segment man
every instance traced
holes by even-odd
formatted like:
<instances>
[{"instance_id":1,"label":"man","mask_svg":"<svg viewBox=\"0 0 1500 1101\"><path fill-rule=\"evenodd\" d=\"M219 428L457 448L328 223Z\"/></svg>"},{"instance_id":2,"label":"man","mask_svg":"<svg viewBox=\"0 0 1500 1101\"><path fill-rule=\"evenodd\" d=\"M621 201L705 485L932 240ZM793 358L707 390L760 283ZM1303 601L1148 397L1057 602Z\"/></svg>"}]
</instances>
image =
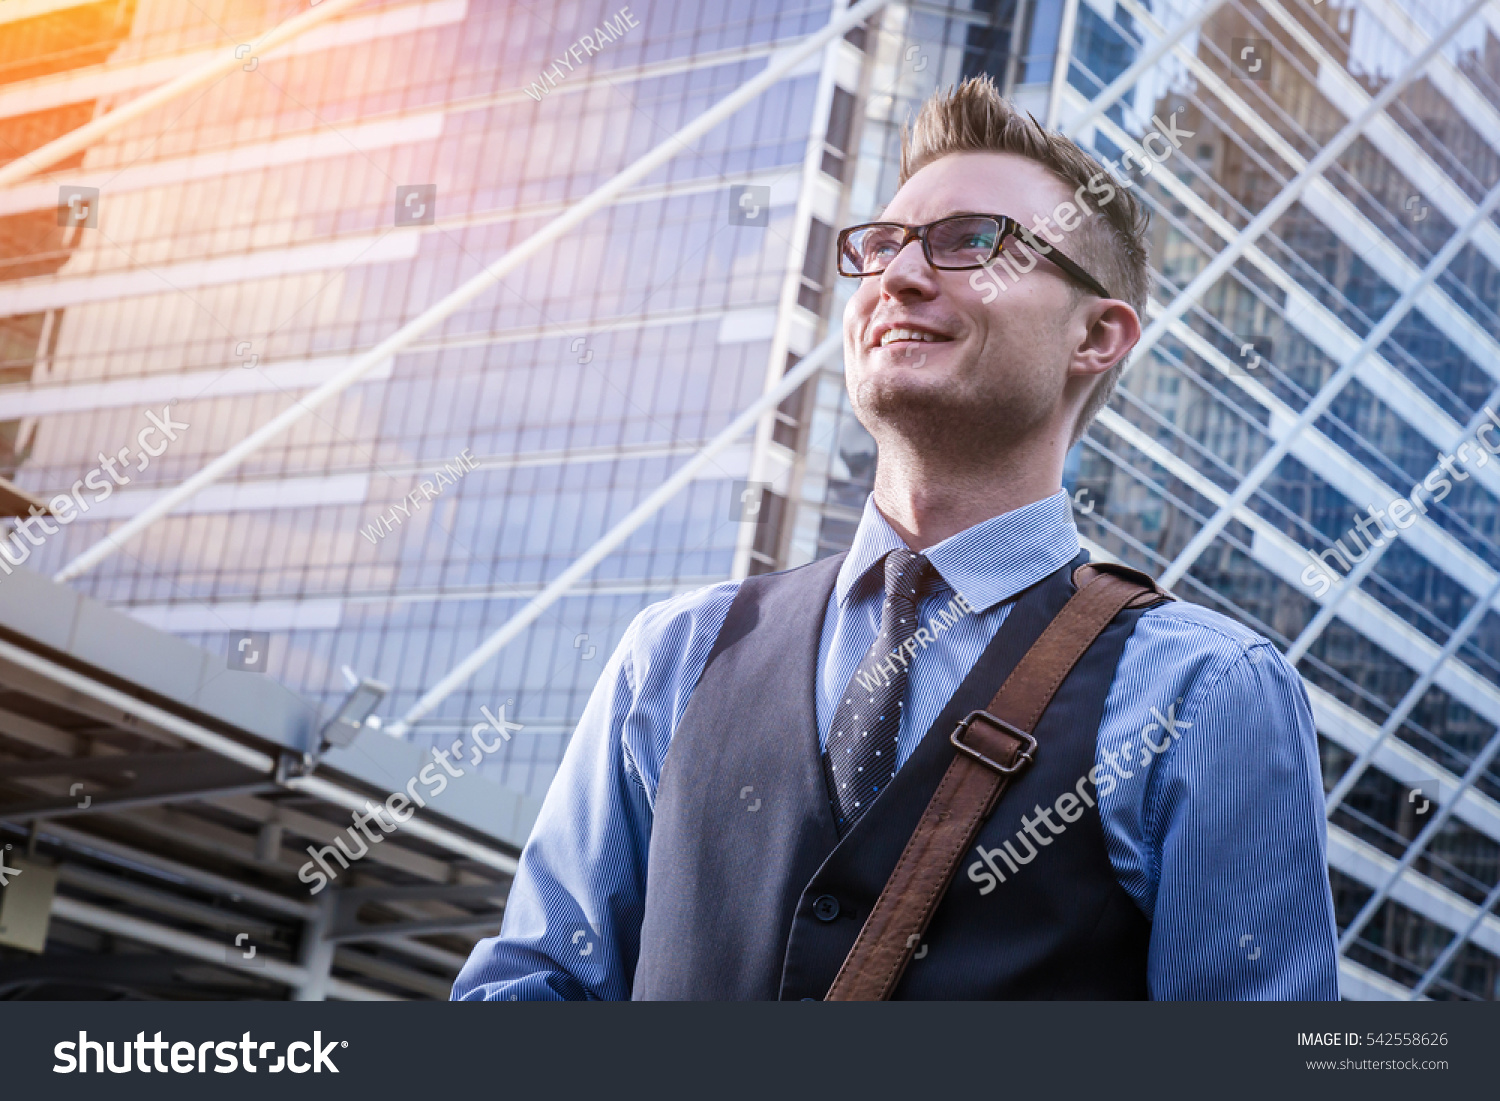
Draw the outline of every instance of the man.
<instances>
[{"instance_id":1,"label":"man","mask_svg":"<svg viewBox=\"0 0 1500 1101\"><path fill-rule=\"evenodd\" d=\"M454 997L470 999L823 999L955 751L948 738L959 718L984 706L1074 590L1073 571L1084 560L1061 479L1065 455L1109 396L1139 333L1148 287L1144 211L1127 187L1072 143L1019 115L981 78L928 102L903 141L901 184L881 223L843 232L839 268L861 281L844 314L846 382L854 410L880 446L875 485L850 551L793 571L722 584L648 608L633 621L595 689L522 857L500 936L480 943L455 983ZM980 829L892 996L899 998L1337 999L1337 959L1316 738L1302 682L1267 641L1204 607L1165 600L1116 616L1067 676L1034 730L1039 748Z\"/></svg>"}]
</instances>

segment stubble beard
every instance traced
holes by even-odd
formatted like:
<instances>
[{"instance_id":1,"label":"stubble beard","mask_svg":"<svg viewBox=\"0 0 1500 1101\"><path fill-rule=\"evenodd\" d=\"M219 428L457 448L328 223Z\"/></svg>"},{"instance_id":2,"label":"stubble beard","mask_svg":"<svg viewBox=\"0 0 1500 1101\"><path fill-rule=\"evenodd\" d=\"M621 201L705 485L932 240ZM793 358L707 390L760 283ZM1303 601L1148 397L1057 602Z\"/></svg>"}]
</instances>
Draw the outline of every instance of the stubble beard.
<instances>
[{"instance_id":1,"label":"stubble beard","mask_svg":"<svg viewBox=\"0 0 1500 1101\"><path fill-rule=\"evenodd\" d=\"M991 377L977 377L966 371L944 385L911 384L904 372L878 371L863 378L849 397L857 419L873 435L883 454L898 450L949 466L983 465L1012 450L1014 444L1029 437L1046 418L1051 408L1040 393Z\"/></svg>"}]
</instances>

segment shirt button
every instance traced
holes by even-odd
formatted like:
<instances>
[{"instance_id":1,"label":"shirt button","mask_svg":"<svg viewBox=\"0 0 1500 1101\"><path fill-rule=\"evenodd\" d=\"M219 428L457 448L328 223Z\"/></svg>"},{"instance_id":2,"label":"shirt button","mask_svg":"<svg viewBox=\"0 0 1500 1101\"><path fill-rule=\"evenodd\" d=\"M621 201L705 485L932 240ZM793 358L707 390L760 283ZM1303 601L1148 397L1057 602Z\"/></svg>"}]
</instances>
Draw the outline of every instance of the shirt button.
<instances>
[{"instance_id":1,"label":"shirt button","mask_svg":"<svg viewBox=\"0 0 1500 1101\"><path fill-rule=\"evenodd\" d=\"M817 897L813 904L813 913L819 920L827 922L833 920L838 916L840 909L837 899L827 894Z\"/></svg>"}]
</instances>

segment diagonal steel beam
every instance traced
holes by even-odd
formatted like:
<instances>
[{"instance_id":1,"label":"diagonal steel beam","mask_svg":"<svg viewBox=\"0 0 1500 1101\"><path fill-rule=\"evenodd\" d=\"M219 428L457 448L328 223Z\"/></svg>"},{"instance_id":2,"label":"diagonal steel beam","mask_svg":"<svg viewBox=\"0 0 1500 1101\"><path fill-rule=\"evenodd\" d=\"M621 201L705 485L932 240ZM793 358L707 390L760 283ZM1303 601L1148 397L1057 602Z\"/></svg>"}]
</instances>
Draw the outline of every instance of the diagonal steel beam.
<instances>
[{"instance_id":1,"label":"diagonal steel beam","mask_svg":"<svg viewBox=\"0 0 1500 1101\"><path fill-rule=\"evenodd\" d=\"M890 0L864 0L833 17L824 27L772 59L766 68L522 242L332 377L301 398L121 526L81 553L54 576L57 581L68 581L101 562L162 517L234 469L250 455L405 348L605 206L636 183L689 148L696 141L782 79L815 52L885 7Z\"/></svg>"},{"instance_id":2,"label":"diagonal steel beam","mask_svg":"<svg viewBox=\"0 0 1500 1101\"><path fill-rule=\"evenodd\" d=\"M1500 883L1497 883L1476 910L1467 926L1456 934L1413 988L1408 1000L1418 1000L1422 998L1429 986L1443 974L1457 953L1469 940L1489 913L1500 901Z\"/></svg>"},{"instance_id":3,"label":"diagonal steel beam","mask_svg":"<svg viewBox=\"0 0 1500 1101\"><path fill-rule=\"evenodd\" d=\"M1222 6L1225 0L1207 0L1198 10L1178 24L1168 33L1163 33L1152 46L1142 52L1128 68L1091 100L1084 112L1069 122L1063 129L1064 134L1075 138L1137 83L1142 75L1176 47L1187 34L1201 25L1205 20Z\"/></svg>"},{"instance_id":4,"label":"diagonal steel beam","mask_svg":"<svg viewBox=\"0 0 1500 1101\"><path fill-rule=\"evenodd\" d=\"M572 564L529 603L422 696L401 720L386 727L387 734L398 737L455 691L566 592L653 515L719 453L754 426L765 411L776 406L824 366L842 347L842 333L837 330L794 366L771 391L766 392Z\"/></svg>"},{"instance_id":5,"label":"diagonal steel beam","mask_svg":"<svg viewBox=\"0 0 1500 1101\"><path fill-rule=\"evenodd\" d=\"M1374 916L1401 878L1442 829L1455 810L1458 802L1484 772L1500 750L1500 730L1497 730L1466 772L1454 797L1440 808L1438 812L1409 844L1401 859L1347 927L1340 938L1339 951L1346 954L1363 929ZM1485 909L1481 908L1478 913L1482 920Z\"/></svg>"},{"instance_id":6,"label":"diagonal steel beam","mask_svg":"<svg viewBox=\"0 0 1500 1101\"><path fill-rule=\"evenodd\" d=\"M1377 350L1423 293L1448 266L1500 201L1500 186L1495 187L1358 347L1305 407L1292 427L1270 448L1240 482L1226 504L1195 535L1159 580L1163 587L1171 588L1222 530L1237 507L1247 501L1290 450L1301 433L1323 415L1366 358ZM1265 210L1191 282L1153 322L1137 346L1137 359L1143 346L1149 348L1229 267L1249 243L1266 229L1363 129L1369 117L1386 106L1397 91L1417 75L1429 56L1470 17L1466 13L1378 95L1358 118L1350 123ZM1489 1L1476 0L1465 13Z\"/></svg>"},{"instance_id":7,"label":"diagonal steel beam","mask_svg":"<svg viewBox=\"0 0 1500 1101\"><path fill-rule=\"evenodd\" d=\"M1480 625L1496 598L1500 596L1500 577L1495 584L1469 611L1438 654L1407 691L1400 702L1383 723L1376 738L1370 742L1340 778L1326 798L1325 811L1329 816L1348 794L1380 749L1420 700L1445 664ZM1455 806L1467 786L1461 788L1447 806Z\"/></svg>"},{"instance_id":8,"label":"diagonal steel beam","mask_svg":"<svg viewBox=\"0 0 1500 1101\"><path fill-rule=\"evenodd\" d=\"M750 427L762 411L777 404L817 371L840 348L840 337L836 333L796 365L775 390L764 395L663 485L537 596L528 606L494 632L490 637L421 698L401 720L387 727L387 732L398 737L466 682L478 669L518 635L620 543L664 505L716 453ZM1112 105L1139 75L1225 0L1209 0L1206 9L1163 38L1158 44L1092 101L1088 112L1068 128L1071 134Z\"/></svg>"},{"instance_id":9,"label":"diagonal steel beam","mask_svg":"<svg viewBox=\"0 0 1500 1101\"><path fill-rule=\"evenodd\" d=\"M1347 595L1359 588L1387 551L1397 543L1401 530L1398 524L1398 530L1379 546L1372 546L1366 552L1365 558L1357 563L1354 569L1339 582L1317 613L1302 631L1284 655L1288 662L1295 666L1335 616ZM1486 420L1485 409L1493 409L1500 400L1500 387L1496 387L1463 429L1461 440L1467 440ZM1426 476L1414 480L1414 485L1420 485L1435 473L1442 474L1443 468L1440 464L1431 468Z\"/></svg>"}]
</instances>

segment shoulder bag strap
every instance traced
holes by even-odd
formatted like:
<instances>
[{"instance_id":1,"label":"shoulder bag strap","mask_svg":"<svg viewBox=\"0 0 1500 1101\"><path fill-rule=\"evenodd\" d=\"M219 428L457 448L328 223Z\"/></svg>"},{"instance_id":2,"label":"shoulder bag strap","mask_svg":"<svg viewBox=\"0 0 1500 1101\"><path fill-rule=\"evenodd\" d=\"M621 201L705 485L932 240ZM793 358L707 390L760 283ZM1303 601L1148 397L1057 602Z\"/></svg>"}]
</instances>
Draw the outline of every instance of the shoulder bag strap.
<instances>
[{"instance_id":1,"label":"shoulder bag strap","mask_svg":"<svg viewBox=\"0 0 1500 1101\"><path fill-rule=\"evenodd\" d=\"M1112 563L1085 563L1075 571L1073 580L1078 589L1019 662L985 710L974 711L959 723L950 738L957 751L824 1000L888 1000L899 982L961 860L1011 780L1031 762L1038 748L1032 732L1063 680L1110 622L1125 608L1144 608L1174 598L1143 573Z\"/></svg>"}]
</instances>

